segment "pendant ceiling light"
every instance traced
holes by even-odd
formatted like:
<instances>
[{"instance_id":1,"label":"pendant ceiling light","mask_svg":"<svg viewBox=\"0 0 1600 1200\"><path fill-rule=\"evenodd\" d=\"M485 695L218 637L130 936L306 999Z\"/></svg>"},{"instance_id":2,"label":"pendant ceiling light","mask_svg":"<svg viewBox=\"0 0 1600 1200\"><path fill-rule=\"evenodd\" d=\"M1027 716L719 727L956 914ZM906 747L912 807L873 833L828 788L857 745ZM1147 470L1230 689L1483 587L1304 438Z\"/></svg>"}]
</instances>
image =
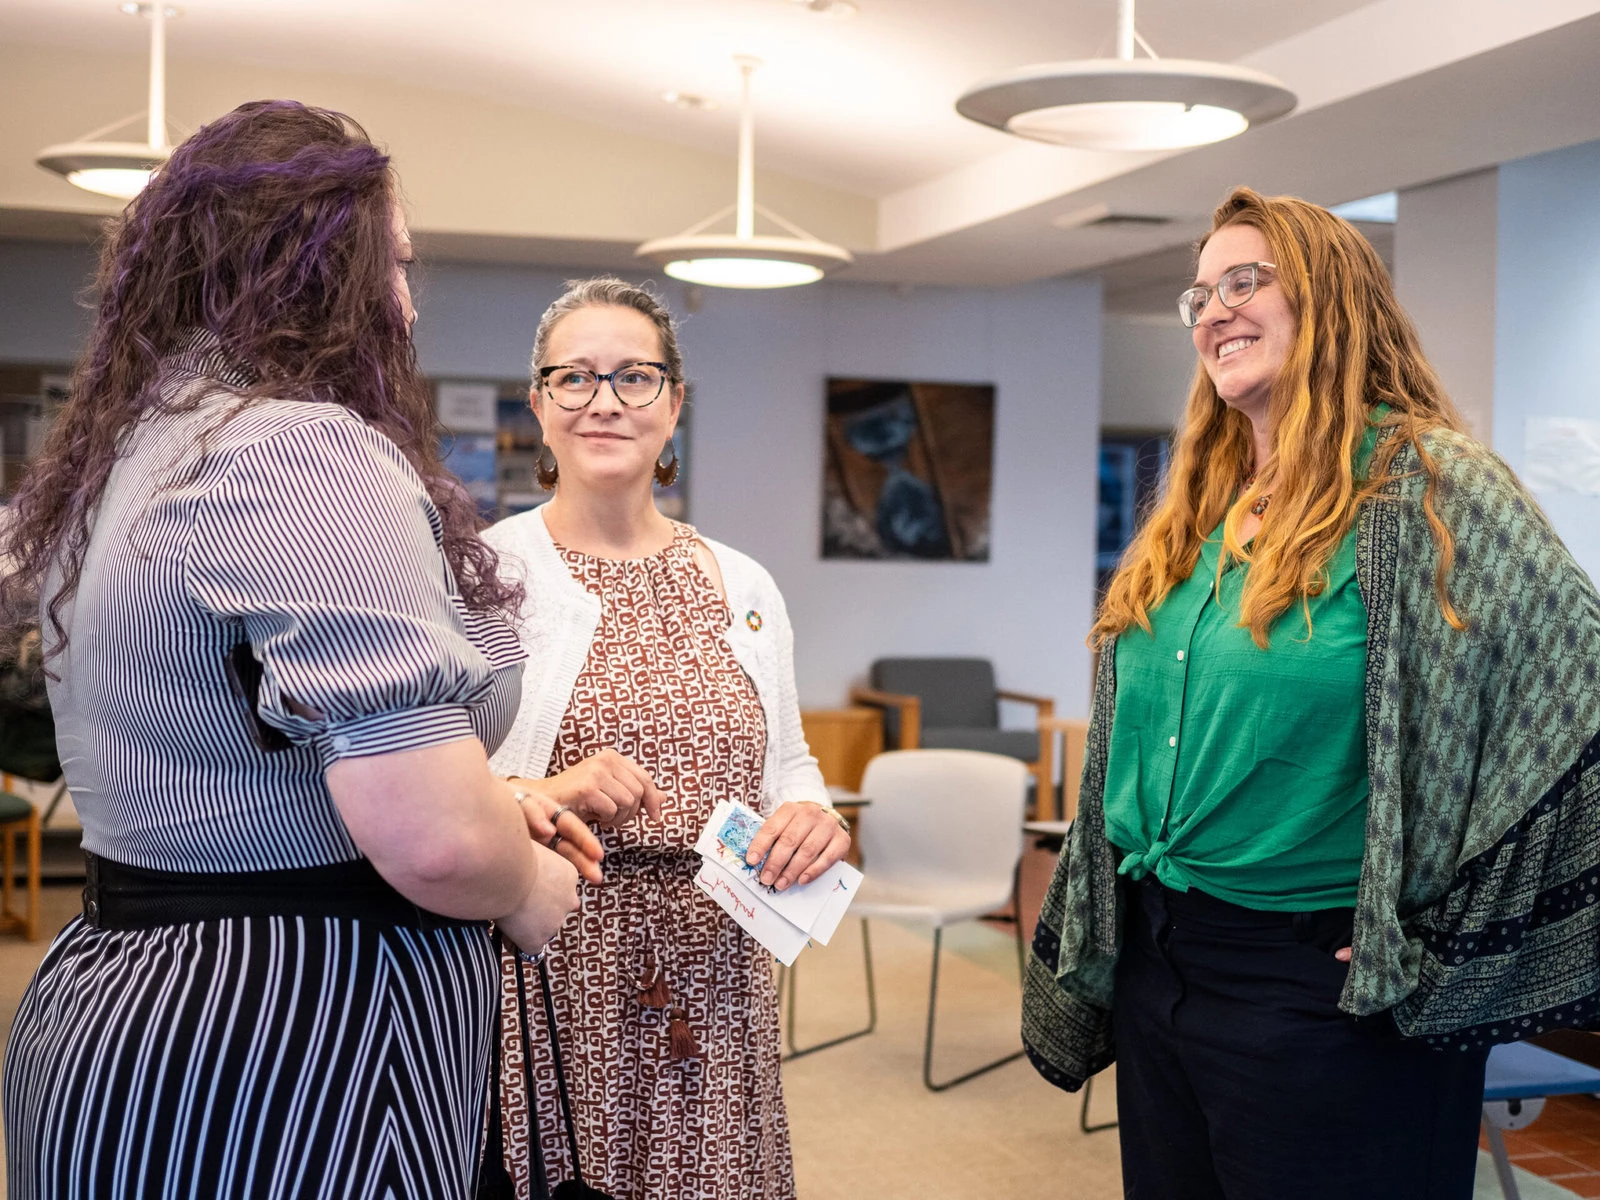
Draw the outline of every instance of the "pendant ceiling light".
<instances>
[{"instance_id":1,"label":"pendant ceiling light","mask_svg":"<svg viewBox=\"0 0 1600 1200\"><path fill-rule=\"evenodd\" d=\"M736 203L676 236L648 241L638 247L636 254L662 268L670 276L688 282L710 286L751 289L787 287L817 282L827 271L853 262L852 254L841 247L824 242L754 202L753 141L753 117L751 101L751 76L760 63L755 57L739 56L735 58L742 76ZM757 212L790 236L757 236L753 229ZM730 235L703 232L732 213L735 231Z\"/></svg>"},{"instance_id":2,"label":"pendant ceiling light","mask_svg":"<svg viewBox=\"0 0 1600 1200\"><path fill-rule=\"evenodd\" d=\"M1080 60L1023 67L978 83L959 98L956 111L970 119L1025 138L1082 149L1145 151L1176 149L1218 142L1290 112L1297 97L1274 77L1250 69L1205 61L1159 58L1134 28L1134 0L1118 0L1117 58ZM1151 56L1135 61L1135 42Z\"/></svg>"},{"instance_id":3,"label":"pendant ceiling light","mask_svg":"<svg viewBox=\"0 0 1600 1200\"><path fill-rule=\"evenodd\" d=\"M99 141L95 140L139 118L137 113L86 135L78 141L50 146L40 152L36 160L39 166L65 177L67 181L85 190L126 200L136 196L170 155L165 126L165 21L178 13L160 3L123 4L124 12L150 17L151 37L147 143Z\"/></svg>"}]
</instances>

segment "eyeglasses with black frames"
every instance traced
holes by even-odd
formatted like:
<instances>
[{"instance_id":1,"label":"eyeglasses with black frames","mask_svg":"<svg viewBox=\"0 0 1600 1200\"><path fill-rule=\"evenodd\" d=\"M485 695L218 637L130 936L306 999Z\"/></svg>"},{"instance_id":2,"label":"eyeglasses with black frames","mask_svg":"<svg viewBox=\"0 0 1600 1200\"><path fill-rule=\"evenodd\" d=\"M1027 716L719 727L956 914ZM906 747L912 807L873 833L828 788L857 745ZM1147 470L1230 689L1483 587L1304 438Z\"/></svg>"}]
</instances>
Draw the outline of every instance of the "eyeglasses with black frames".
<instances>
[{"instance_id":1,"label":"eyeglasses with black frames","mask_svg":"<svg viewBox=\"0 0 1600 1200\"><path fill-rule=\"evenodd\" d=\"M609 385L619 402L627 408L645 408L659 397L668 376L667 364L659 362L637 362L618 367L610 373L598 373L589 368L573 365L559 365L543 367L538 370L540 385L558 406L567 411L578 411L588 407L598 394L602 383Z\"/></svg>"},{"instance_id":2,"label":"eyeglasses with black frames","mask_svg":"<svg viewBox=\"0 0 1600 1200\"><path fill-rule=\"evenodd\" d=\"M1196 285L1183 292L1177 301L1180 318L1185 327L1194 329L1214 293L1225 308L1232 309L1240 307L1251 299L1260 285L1271 281L1261 279L1258 272L1262 269L1277 270L1276 265L1268 262L1252 262L1231 267L1220 276L1214 288L1204 285Z\"/></svg>"}]
</instances>

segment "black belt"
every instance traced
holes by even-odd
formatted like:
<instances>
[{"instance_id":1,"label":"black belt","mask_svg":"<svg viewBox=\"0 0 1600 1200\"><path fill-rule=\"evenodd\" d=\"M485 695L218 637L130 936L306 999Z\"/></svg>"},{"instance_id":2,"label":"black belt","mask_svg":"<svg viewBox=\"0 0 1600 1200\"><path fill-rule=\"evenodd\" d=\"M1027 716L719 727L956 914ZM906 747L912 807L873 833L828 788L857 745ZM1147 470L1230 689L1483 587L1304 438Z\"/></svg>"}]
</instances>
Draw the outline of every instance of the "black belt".
<instances>
[{"instance_id":1,"label":"black belt","mask_svg":"<svg viewBox=\"0 0 1600 1200\"><path fill-rule=\"evenodd\" d=\"M348 918L407 928L486 927L487 922L443 916L414 905L386 882L367 859L302 868L248 872L187 873L147 869L118 863L85 851L87 883L83 893L85 922L96 928L110 930L146 929L202 921L250 917Z\"/></svg>"}]
</instances>

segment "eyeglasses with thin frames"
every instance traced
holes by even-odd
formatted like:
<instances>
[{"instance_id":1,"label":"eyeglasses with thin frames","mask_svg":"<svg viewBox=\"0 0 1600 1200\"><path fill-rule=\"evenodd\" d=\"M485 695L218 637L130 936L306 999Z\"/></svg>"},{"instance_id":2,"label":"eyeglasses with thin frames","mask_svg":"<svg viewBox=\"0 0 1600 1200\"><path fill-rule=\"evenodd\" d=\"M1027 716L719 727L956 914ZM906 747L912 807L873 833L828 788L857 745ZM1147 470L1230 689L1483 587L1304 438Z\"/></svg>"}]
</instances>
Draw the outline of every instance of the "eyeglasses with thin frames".
<instances>
[{"instance_id":1,"label":"eyeglasses with thin frames","mask_svg":"<svg viewBox=\"0 0 1600 1200\"><path fill-rule=\"evenodd\" d=\"M599 373L585 367L573 365L557 365L540 368L538 374L541 388L549 394L557 406L567 411L579 411L588 407L597 396L601 385L608 384L619 402L626 408L644 408L659 397L667 378L669 368L666 363L642 361L621 366L608 373Z\"/></svg>"},{"instance_id":2,"label":"eyeglasses with thin frames","mask_svg":"<svg viewBox=\"0 0 1600 1200\"><path fill-rule=\"evenodd\" d=\"M1264 268L1276 271L1276 265L1268 262L1252 262L1231 267L1220 276L1215 287L1196 285L1183 292L1177 301L1180 318L1186 328L1195 328L1214 293L1225 308L1234 309L1248 302L1262 283L1271 281L1259 279L1258 270Z\"/></svg>"}]
</instances>

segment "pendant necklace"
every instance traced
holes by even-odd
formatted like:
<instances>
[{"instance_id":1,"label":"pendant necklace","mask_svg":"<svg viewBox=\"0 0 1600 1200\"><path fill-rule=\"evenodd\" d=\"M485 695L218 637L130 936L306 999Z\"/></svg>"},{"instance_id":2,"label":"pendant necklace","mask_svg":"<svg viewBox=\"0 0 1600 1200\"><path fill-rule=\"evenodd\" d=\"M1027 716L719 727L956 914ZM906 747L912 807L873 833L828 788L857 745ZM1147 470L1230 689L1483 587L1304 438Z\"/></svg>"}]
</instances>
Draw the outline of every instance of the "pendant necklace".
<instances>
[{"instance_id":1,"label":"pendant necklace","mask_svg":"<svg viewBox=\"0 0 1600 1200\"><path fill-rule=\"evenodd\" d=\"M1258 517L1262 516L1268 508L1272 493L1264 493L1250 507L1250 513ZM1249 489L1254 484L1256 477L1256 471L1250 471L1244 479L1241 492Z\"/></svg>"}]
</instances>

